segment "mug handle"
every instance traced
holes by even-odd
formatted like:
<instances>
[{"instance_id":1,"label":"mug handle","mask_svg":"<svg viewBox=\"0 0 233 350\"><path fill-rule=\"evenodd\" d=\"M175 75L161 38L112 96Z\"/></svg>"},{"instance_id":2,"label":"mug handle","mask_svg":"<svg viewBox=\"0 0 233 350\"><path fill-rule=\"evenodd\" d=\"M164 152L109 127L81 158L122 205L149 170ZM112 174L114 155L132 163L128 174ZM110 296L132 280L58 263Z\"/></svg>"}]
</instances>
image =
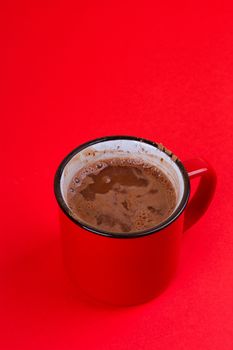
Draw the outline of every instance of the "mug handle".
<instances>
[{"instance_id":1,"label":"mug handle","mask_svg":"<svg viewBox=\"0 0 233 350\"><path fill-rule=\"evenodd\" d=\"M196 191L187 206L184 217L184 232L188 229L199 220L206 211L209 205L212 200L215 190L216 186L216 173L208 162L201 158L198 158L185 161L183 163L186 170L190 179L191 180L197 177L200 177L200 181Z\"/></svg>"}]
</instances>

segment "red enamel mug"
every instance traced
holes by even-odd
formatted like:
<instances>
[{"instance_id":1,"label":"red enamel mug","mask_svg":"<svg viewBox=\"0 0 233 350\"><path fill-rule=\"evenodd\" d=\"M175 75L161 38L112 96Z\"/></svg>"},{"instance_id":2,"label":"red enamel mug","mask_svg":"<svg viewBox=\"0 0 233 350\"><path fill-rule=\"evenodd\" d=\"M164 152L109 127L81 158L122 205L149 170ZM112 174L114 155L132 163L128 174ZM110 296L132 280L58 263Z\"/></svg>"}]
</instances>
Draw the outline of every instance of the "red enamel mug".
<instances>
[{"instance_id":1,"label":"red enamel mug","mask_svg":"<svg viewBox=\"0 0 233 350\"><path fill-rule=\"evenodd\" d=\"M216 175L210 165L203 159L193 159L182 163L173 153L160 144L140 138L128 136L111 136L97 139L81 145L71 152L61 163L56 173L54 183L55 195L61 210L59 212L64 260L67 271L74 284L90 296L100 301L118 305L132 305L146 302L161 293L169 283L176 271L183 232L189 228L204 214L212 199L216 184ZM177 204L171 215L164 221L155 227L145 231L130 233L110 233L90 226L74 218L67 204L67 192L70 181L79 169L94 161L106 159L114 157L130 157L143 159L162 170L171 181L175 189L177 197ZM190 179L200 176L200 181L196 191L189 202L190 188Z\"/></svg>"}]
</instances>

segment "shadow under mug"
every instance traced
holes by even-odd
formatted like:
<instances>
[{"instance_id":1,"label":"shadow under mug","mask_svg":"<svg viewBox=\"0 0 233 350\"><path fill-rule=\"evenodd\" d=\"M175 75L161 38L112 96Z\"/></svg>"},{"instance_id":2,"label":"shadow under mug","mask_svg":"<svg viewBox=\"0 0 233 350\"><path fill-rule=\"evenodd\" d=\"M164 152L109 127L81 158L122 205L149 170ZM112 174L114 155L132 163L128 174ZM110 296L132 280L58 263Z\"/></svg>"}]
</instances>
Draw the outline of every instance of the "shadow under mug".
<instances>
[{"instance_id":1,"label":"shadow under mug","mask_svg":"<svg viewBox=\"0 0 233 350\"><path fill-rule=\"evenodd\" d=\"M183 232L189 228L203 215L211 201L216 187L216 175L210 165L203 159L193 159L182 163L175 155L160 144L136 137L126 136L110 136L93 140L78 147L69 154L61 163L56 173L54 183L55 195L61 210L59 212L64 260L69 275L74 283L86 293L98 300L117 305L132 305L145 302L153 298L164 290L174 275L177 267L182 236ZM142 159L161 169L171 181L176 191L177 199L177 204L172 214L164 221L155 227L142 232L128 233L111 233L90 226L74 218L72 213L67 204L67 194L69 183L78 170L92 162L114 157L130 157ZM196 191L192 198L188 203L190 192L190 179L200 176L200 181Z\"/></svg>"}]
</instances>

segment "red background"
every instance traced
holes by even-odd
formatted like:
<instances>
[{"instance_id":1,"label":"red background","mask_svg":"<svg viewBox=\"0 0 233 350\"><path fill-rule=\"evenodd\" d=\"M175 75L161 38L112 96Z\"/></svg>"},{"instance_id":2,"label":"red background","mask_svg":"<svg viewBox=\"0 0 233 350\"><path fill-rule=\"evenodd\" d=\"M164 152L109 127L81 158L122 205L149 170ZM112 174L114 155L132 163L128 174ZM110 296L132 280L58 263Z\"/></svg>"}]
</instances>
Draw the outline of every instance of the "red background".
<instances>
[{"instance_id":1,"label":"red background","mask_svg":"<svg viewBox=\"0 0 233 350\"><path fill-rule=\"evenodd\" d=\"M123 4L106 1L85 1L74 4L67 1L23 1L1 6L1 171L0 298L0 349L110 349L182 349L229 350L232 345L232 286L232 193L233 189L232 174L233 52L233 30L232 13L221 3L212 2L210 7L193 1L188 5L178 1L172 5L165 1L161 7L145 2L139 6L127 1ZM184 236L179 270L176 278L161 296L147 304L129 308L109 308L89 303L74 294L63 270L60 246L56 204L53 193L53 175L61 159L76 146L93 138L112 134L129 134L143 137L163 143L182 159L205 156L217 171L218 183L216 195L206 215Z\"/></svg>"}]
</instances>

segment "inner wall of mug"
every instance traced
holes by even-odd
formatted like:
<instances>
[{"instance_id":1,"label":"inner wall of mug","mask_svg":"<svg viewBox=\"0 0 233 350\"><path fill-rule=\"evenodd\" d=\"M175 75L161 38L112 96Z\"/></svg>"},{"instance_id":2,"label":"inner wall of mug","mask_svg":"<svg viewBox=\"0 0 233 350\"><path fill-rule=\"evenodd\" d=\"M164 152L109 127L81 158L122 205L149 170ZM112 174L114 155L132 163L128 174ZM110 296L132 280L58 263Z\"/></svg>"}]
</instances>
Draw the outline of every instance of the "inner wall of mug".
<instances>
[{"instance_id":1,"label":"inner wall of mug","mask_svg":"<svg viewBox=\"0 0 233 350\"><path fill-rule=\"evenodd\" d=\"M173 185L176 193L177 202L173 212L177 209L182 199L184 192L184 181L179 168L175 162L166 153L151 145L137 140L118 139L116 140L106 140L87 147L80 151L71 158L64 168L62 174L60 183L61 189L61 193L66 204L68 207L67 198L68 187L73 177L79 170L93 162L115 158L122 158L139 159L151 164L160 169L166 175Z\"/></svg>"}]
</instances>

